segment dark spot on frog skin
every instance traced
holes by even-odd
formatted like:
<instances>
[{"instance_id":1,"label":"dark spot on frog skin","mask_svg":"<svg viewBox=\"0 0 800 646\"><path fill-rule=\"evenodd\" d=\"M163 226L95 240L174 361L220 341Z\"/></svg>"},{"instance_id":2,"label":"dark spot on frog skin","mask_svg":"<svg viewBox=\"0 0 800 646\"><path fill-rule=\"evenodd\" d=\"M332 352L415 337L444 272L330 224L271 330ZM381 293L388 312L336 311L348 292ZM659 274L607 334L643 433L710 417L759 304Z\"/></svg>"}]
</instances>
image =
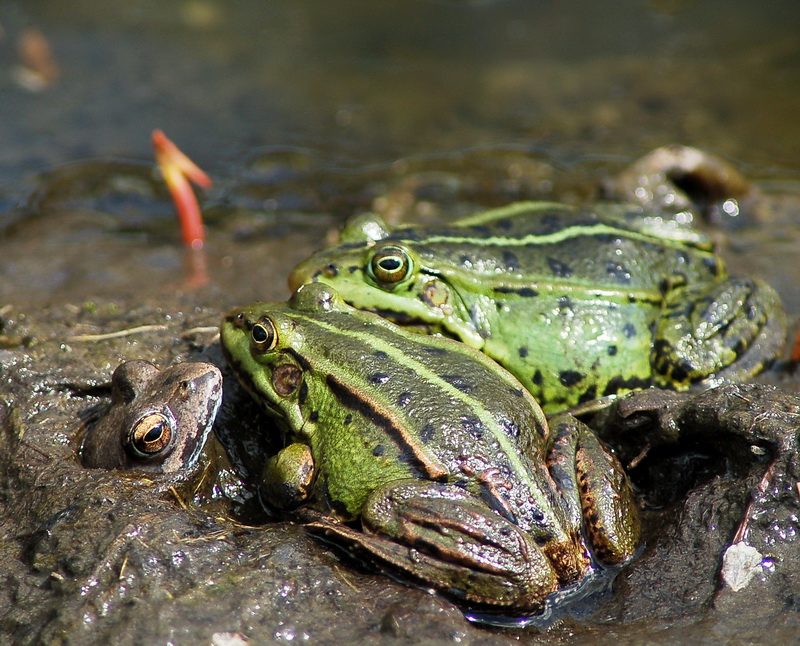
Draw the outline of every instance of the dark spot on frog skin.
<instances>
[{"instance_id":1,"label":"dark spot on frog skin","mask_svg":"<svg viewBox=\"0 0 800 646\"><path fill-rule=\"evenodd\" d=\"M617 345L609 345L607 349L607 352L609 356L614 356L618 353L618 349Z\"/></svg>"},{"instance_id":2,"label":"dark spot on frog skin","mask_svg":"<svg viewBox=\"0 0 800 646\"><path fill-rule=\"evenodd\" d=\"M432 346L425 346L422 350L426 353L433 356L440 356L444 355L448 352L443 348Z\"/></svg>"},{"instance_id":3,"label":"dark spot on frog skin","mask_svg":"<svg viewBox=\"0 0 800 646\"><path fill-rule=\"evenodd\" d=\"M471 416L461 416L461 423L462 427L475 441L479 441L483 438L484 428L482 422L477 417Z\"/></svg>"},{"instance_id":4,"label":"dark spot on frog skin","mask_svg":"<svg viewBox=\"0 0 800 646\"><path fill-rule=\"evenodd\" d=\"M473 262L471 258L470 257L466 255L462 255L460 258L460 262L463 268L471 268L473 264Z\"/></svg>"},{"instance_id":5,"label":"dark spot on frog skin","mask_svg":"<svg viewBox=\"0 0 800 646\"><path fill-rule=\"evenodd\" d=\"M574 311L574 305L571 299L567 296L563 296L558 298L558 304L561 315L562 314Z\"/></svg>"},{"instance_id":6,"label":"dark spot on frog skin","mask_svg":"<svg viewBox=\"0 0 800 646\"><path fill-rule=\"evenodd\" d=\"M538 296L539 292L533 289L527 287L521 288L514 288L502 286L497 286L499 287L495 287L493 291L497 293L508 294L514 294L526 298L530 298Z\"/></svg>"},{"instance_id":7,"label":"dark spot on frog skin","mask_svg":"<svg viewBox=\"0 0 800 646\"><path fill-rule=\"evenodd\" d=\"M397 400L397 404L399 407L403 407L407 406L410 402L412 398L412 392L405 391L398 396Z\"/></svg>"},{"instance_id":8,"label":"dark spot on frog skin","mask_svg":"<svg viewBox=\"0 0 800 646\"><path fill-rule=\"evenodd\" d=\"M520 268L520 264L517 256L508 250L504 250L502 254L503 258L503 263L505 264L508 271L518 271Z\"/></svg>"},{"instance_id":9,"label":"dark spot on frog skin","mask_svg":"<svg viewBox=\"0 0 800 646\"><path fill-rule=\"evenodd\" d=\"M547 261L551 271L555 277L562 278L568 278L572 276L574 272L572 268L566 263L548 256Z\"/></svg>"},{"instance_id":10,"label":"dark spot on frog skin","mask_svg":"<svg viewBox=\"0 0 800 646\"><path fill-rule=\"evenodd\" d=\"M524 397L524 390L520 388L511 388L510 390L511 394L515 396L520 398Z\"/></svg>"},{"instance_id":11,"label":"dark spot on frog skin","mask_svg":"<svg viewBox=\"0 0 800 646\"><path fill-rule=\"evenodd\" d=\"M332 278L337 277L339 273L339 269L335 263L328 263L323 270L323 273L328 277Z\"/></svg>"},{"instance_id":12,"label":"dark spot on frog skin","mask_svg":"<svg viewBox=\"0 0 800 646\"><path fill-rule=\"evenodd\" d=\"M465 378L458 375L441 375L442 379L462 392L469 394L473 392L474 386Z\"/></svg>"},{"instance_id":13,"label":"dark spot on frog skin","mask_svg":"<svg viewBox=\"0 0 800 646\"><path fill-rule=\"evenodd\" d=\"M390 377L387 373L375 373L369 377L369 380L372 385L381 385L386 383L389 381Z\"/></svg>"},{"instance_id":14,"label":"dark spot on frog skin","mask_svg":"<svg viewBox=\"0 0 800 646\"><path fill-rule=\"evenodd\" d=\"M308 418L310 422L314 423L318 421L319 415L319 411L315 410L311 411Z\"/></svg>"},{"instance_id":15,"label":"dark spot on frog skin","mask_svg":"<svg viewBox=\"0 0 800 646\"><path fill-rule=\"evenodd\" d=\"M541 510L535 509L530 512L530 516L533 520L537 522L541 522L545 519L545 515L544 514Z\"/></svg>"},{"instance_id":16,"label":"dark spot on frog skin","mask_svg":"<svg viewBox=\"0 0 800 646\"><path fill-rule=\"evenodd\" d=\"M592 385L579 397L578 402L580 404L588 402L593 400L597 398L597 389L596 385Z\"/></svg>"},{"instance_id":17,"label":"dark spot on frog skin","mask_svg":"<svg viewBox=\"0 0 800 646\"><path fill-rule=\"evenodd\" d=\"M533 376L532 377L532 381L535 385L539 386L542 385L543 381L543 376L540 370L536 370Z\"/></svg>"},{"instance_id":18,"label":"dark spot on frog skin","mask_svg":"<svg viewBox=\"0 0 800 646\"><path fill-rule=\"evenodd\" d=\"M626 323L622 330L624 336L629 339L634 338L637 334L635 326L631 323Z\"/></svg>"},{"instance_id":19,"label":"dark spot on frog skin","mask_svg":"<svg viewBox=\"0 0 800 646\"><path fill-rule=\"evenodd\" d=\"M348 425L352 423L353 415L349 413L345 416L344 421L344 425Z\"/></svg>"},{"instance_id":20,"label":"dark spot on frog skin","mask_svg":"<svg viewBox=\"0 0 800 646\"><path fill-rule=\"evenodd\" d=\"M494 302L496 303L495 304L497 311L503 311L505 305L504 301L498 300Z\"/></svg>"},{"instance_id":21,"label":"dark spot on frog skin","mask_svg":"<svg viewBox=\"0 0 800 646\"><path fill-rule=\"evenodd\" d=\"M606 396L614 394L621 390L634 390L648 388L651 384L651 380L637 377L626 378L619 376L609 380L601 396Z\"/></svg>"},{"instance_id":22,"label":"dark spot on frog skin","mask_svg":"<svg viewBox=\"0 0 800 646\"><path fill-rule=\"evenodd\" d=\"M553 233L561 230L563 227L562 221L560 215L556 214L548 214L541 219L541 229L537 232L541 235L545 235L549 233Z\"/></svg>"},{"instance_id":23,"label":"dark spot on frog skin","mask_svg":"<svg viewBox=\"0 0 800 646\"><path fill-rule=\"evenodd\" d=\"M528 349L526 346L522 346L518 348L518 353L521 358L524 358L528 356Z\"/></svg>"},{"instance_id":24,"label":"dark spot on frog skin","mask_svg":"<svg viewBox=\"0 0 800 646\"><path fill-rule=\"evenodd\" d=\"M286 349L286 353L290 355L297 361L301 368L305 372L310 372L312 368L310 362L298 352L294 348L288 347Z\"/></svg>"},{"instance_id":25,"label":"dark spot on frog skin","mask_svg":"<svg viewBox=\"0 0 800 646\"><path fill-rule=\"evenodd\" d=\"M298 394L298 401L301 406L305 403L308 393L308 387L305 381L301 385Z\"/></svg>"},{"instance_id":26,"label":"dark spot on frog skin","mask_svg":"<svg viewBox=\"0 0 800 646\"><path fill-rule=\"evenodd\" d=\"M427 423L420 431L420 437L421 441L425 444L429 444L434 438L435 432L435 426L431 423Z\"/></svg>"},{"instance_id":27,"label":"dark spot on frog skin","mask_svg":"<svg viewBox=\"0 0 800 646\"><path fill-rule=\"evenodd\" d=\"M586 377L581 372L568 370L566 371L561 371L559 375L559 379L562 385L566 387L571 387L576 385L582 381Z\"/></svg>"},{"instance_id":28,"label":"dark spot on frog skin","mask_svg":"<svg viewBox=\"0 0 800 646\"><path fill-rule=\"evenodd\" d=\"M376 359L382 360L386 360L388 358L388 354L385 352L381 350L376 350L373 355Z\"/></svg>"},{"instance_id":29,"label":"dark spot on frog skin","mask_svg":"<svg viewBox=\"0 0 800 646\"><path fill-rule=\"evenodd\" d=\"M347 268L348 273L352 274L355 273L360 270L360 267L356 265L352 265Z\"/></svg>"},{"instance_id":30,"label":"dark spot on frog skin","mask_svg":"<svg viewBox=\"0 0 800 646\"><path fill-rule=\"evenodd\" d=\"M708 269L711 276L717 277L720 272L720 265L718 259L712 257L708 257L703 259L703 263Z\"/></svg>"},{"instance_id":31,"label":"dark spot on frog skin","mask_svg":"<svg viewBox=\"0 0 800 646\"><path fill-rule=\"evenodd\" d=\"M514 439L518 438L520 434L520 427L514 422L506 419L502 421L502 427L504 432L510 437Z\"/></svg>"},{"instance_id":32,"label":"dark spot on frog skin","mask_svg":"<svg viewBox=\"0 0 800 646\"><path fill-rule=\"evenodd\" d=\"M507 219L502 219L495 222L495 226L500 229L506 231L512 228L512 222Z\"/></svg>"},{"instance_id":33,"label":"dark spot on frog skin","mask_svg":"<svg viewBox=\"0 0 800 646\"><path fill-rule=\"evenodd\" d=\"M381 457L384 453L385 449L383 445L376 445L373 450L373 456L377 457Z\"/></svg>"},{"instance_id":34,"label":"dark spot on frog skin","mask_svg":"<svg viewBox=\"0 0 800 646\"><path fill-rule=\"evenodd\" d=\"M686 382L690 380L690 375L695 371L695 366L687 360L683 359L680 363L673 365L669 373L671 379L678 382Z\"/></svg>"}]
</instances>

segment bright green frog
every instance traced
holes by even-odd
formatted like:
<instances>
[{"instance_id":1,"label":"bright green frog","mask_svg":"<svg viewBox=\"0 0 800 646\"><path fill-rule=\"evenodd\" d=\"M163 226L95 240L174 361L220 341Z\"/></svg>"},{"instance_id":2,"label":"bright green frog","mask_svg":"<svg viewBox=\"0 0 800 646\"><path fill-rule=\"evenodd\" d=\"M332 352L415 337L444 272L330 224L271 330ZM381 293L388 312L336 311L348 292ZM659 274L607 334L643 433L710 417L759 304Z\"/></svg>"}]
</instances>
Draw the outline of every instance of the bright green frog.
<instances>
[{"instance_id":1,"label":"bright green frog","mask_svg":"<svg viewBox=\"0 0 800 646\"><path fill-rule=\"evenodd\" d=\"M292 510L314 530L416 582L434 588L468 605L504 615L540 612L548 595L591 579L599 564L622 564L635 552L640 525L626 474L589 429L567 414L548 422L533 398L514 377L480 352L454 340L409 332L376 315L351 308L328 285L308 284L297 291L288 304L257 304L230 312L221 323L223 352L245 387L285 429L288 445L265 467L263 497L273 507ZM346 524L359 520L362 532Z\"/></svg>"},{"instance_id":2,"label":"bright green frog","mask_svg":"<svg viewBox=\"0 0 800 646\"><path fill-rule=\"evenodd\" d=\"M611 215L576 210L556 203L520 203L441 226L406 226L390 231L378 216L368 215L352 220L337 245L321 251L293 270L289 287L317 281L331 285L354 307L377 312L401 324L423 325L428 331L451 336L486 353L512 372L547 411L557 411L598 397L650 386L684 389L701 380L750 377L781 354L785 331L785 317L778 295L767 285L755 279L727 276L723 262L699 234L667 226L646 225L624 217L618 206Z\"/></svg>"}]
</instances>

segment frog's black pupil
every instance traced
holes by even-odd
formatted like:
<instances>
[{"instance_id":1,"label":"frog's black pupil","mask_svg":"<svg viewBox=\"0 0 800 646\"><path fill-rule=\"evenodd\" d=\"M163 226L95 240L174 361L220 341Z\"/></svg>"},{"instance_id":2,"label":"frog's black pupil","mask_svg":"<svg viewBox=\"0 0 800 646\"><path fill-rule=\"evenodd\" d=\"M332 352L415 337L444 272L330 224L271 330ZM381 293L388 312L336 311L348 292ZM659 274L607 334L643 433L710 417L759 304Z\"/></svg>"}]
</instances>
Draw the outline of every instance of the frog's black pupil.
<instances>
[{"instance_id":1,"label":"frog's black pupil","mask_svg":"<svg viewBox=\"0 0 800 646\"><path fill-rule=\"evenodd\" d=\"M253 339L258 343L262 343L266 341L268 337L267 332L264 327L260 325L256 325L252 331Z\"/></svg>"},{"instance_id":2,"label":"frog's black pupil","mask_svg":"<svg viewBox=\"0 0 800 646\"><path fill-rule=\"evenodd\" d=\"M164 426L163 422L159 422L152 427L147 433L142 440L146 443L151 443L156 441L160 439L163 433Z\"/></svg>"},{"instance_id":3,"label":"frog's black pupil","mask_svg":"<svg viewBox=\"0 0 800 646\"><path fill-rule=\"evenodd\" d=\"M400 269L402 264L399 258L392 257L382 259L379 263L380 267L386 271L394 271Z\"/></svg>"}]
</instances>

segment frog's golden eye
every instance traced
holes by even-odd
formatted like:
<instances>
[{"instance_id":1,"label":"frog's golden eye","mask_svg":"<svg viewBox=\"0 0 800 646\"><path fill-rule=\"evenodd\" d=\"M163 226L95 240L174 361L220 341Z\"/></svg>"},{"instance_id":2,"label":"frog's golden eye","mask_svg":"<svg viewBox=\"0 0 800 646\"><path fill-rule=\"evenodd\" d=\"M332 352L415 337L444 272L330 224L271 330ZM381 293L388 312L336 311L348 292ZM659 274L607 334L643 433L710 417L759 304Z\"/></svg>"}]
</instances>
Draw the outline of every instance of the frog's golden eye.
<instances>
[{"instance_id":1,"label":"frog's golden eye","mask_svg":"<svg viewBox=\"0 0 800 646\"><path fill-rule=\"evenodd\" d=\"M251 333L251 337L256 349L260 352L270 352L277 346L277 331L273 322L269 318L265 317L253 326Z\"/></svg>"},{"instance_id":2,"label":"frog's golden eye","mask_svg":"<svg viewBox=\"0 0 800 646\"><path fill-rule=\"evenodd\" d=\"M385 246L375 252L370 262L369 268L372 275L378 282L387 284L395 284L400 282L407 278L411 272L412 266L411 258L406 250L397 246Z\"/></svg>"},{"instance_id":3,"label":"frog's golden eye","mask_svg":"<svg viewBox=\"0 0 800 646\"><path fill-rule=\"evenodd\" d=\"M139 457L151 457L163 451L171 444L173 422L169 417L159 412L151 412L141 417L134 425L129 433L126 445L130 452Z\"/></svg>"}]
</instances>

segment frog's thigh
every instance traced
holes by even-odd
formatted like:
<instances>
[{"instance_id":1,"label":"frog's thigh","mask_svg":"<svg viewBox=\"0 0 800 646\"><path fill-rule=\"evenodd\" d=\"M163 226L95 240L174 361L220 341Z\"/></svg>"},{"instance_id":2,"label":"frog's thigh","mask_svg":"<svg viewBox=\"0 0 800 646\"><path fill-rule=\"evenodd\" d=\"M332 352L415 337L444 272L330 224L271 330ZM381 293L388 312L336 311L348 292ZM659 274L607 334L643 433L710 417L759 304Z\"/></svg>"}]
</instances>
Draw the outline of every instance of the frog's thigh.
<instances>
[{"instance_id":1,"label":"frog's thigh","mask_svg":"<svg viewBox=\"0 0 800 646\"><path fill-rule=\"evenodd\" d=\"M785 316L779 297L770 286L758 280L745 277L731 277L718 282L677 289L668 294L665 309L657 327L651 357L657 385L687 387L692 383L713 375L734 379L744 379L754 375L780 355L785 335Z\"/></svg>"},{"instance_id":2,"label":"frog's thigh","mask_svg":"<svg viewBox=\"0 0 800 646\"><path fill-rule=\"evenodd\" d=\"M377 488L370 496L362 515L362 524L366 533L348 537L349 541L367 550L371 555L409 575L450 595L470 602L524 610L535 609L557 586L557 577L549 562L529 536L512 523L491 510L477 498L455 485L402 479Z\"/></svg>"},{"instance_id":3,"label":"frog's thigh","mask_svg":"<svg viewBox=\"0 0 800 646\"><path fill-rule=\"evenodd\" d=\"M632 557L636 549L640 533L640 524L638 512L628 478L615 456L608 452L589 428L570 415L564 414L553 418L550 425L553 432L553 441L548 454L548 467L565 504L569 521L577 533L583 525L584 532L592 547L593 554L600 562L608 564L620 564Z\"/></svg>"},{"instance_id":4,"label":"frog's thigh","mask_svg":"<svg viewBox=\"0 0 800 646\"><path fill-rule=\"evenodd\" d=\"M314 471L313 457L309 446L301 443L293 443L284 448L268 460L263 470L260 494L263 502L268 506L274 509L292 509L303 503L309 496L313 481Z\"/></svg>"}]
</instances>

